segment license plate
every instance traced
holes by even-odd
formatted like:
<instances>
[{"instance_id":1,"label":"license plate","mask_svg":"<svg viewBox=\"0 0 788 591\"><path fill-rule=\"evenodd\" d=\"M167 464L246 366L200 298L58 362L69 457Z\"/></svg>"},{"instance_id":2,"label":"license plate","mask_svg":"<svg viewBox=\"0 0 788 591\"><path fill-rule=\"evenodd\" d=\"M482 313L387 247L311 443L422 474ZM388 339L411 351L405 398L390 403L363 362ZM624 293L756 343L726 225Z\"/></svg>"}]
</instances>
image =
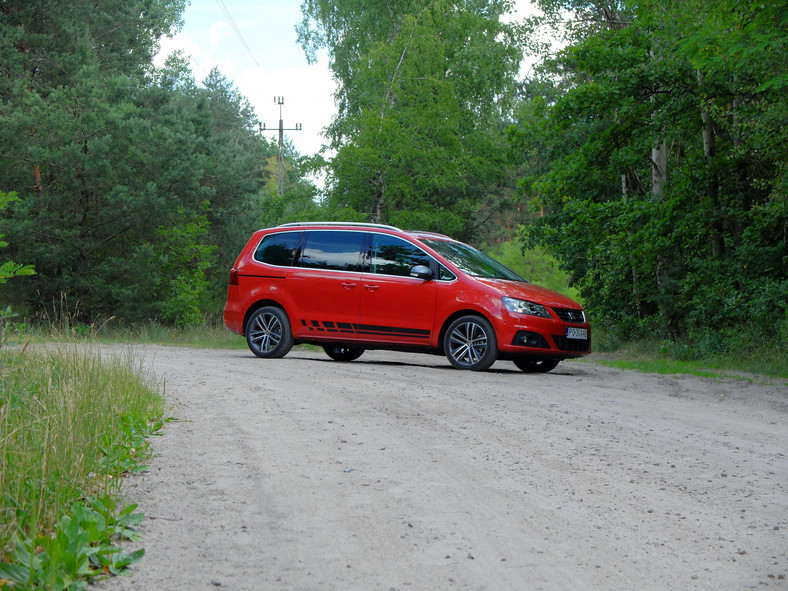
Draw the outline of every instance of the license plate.
<instances>
[{"instance_id":1,"label":"license plate","mask_svg":"<svg viewBox=\"0 0 788 591\"><path fill-rule=\"evenodd\" d=\"M567 331L566 336L569 339L578 339L587 340L588 336L587 335L587 329L581 328L567 327Z\"/></svg>"}]
</instances>

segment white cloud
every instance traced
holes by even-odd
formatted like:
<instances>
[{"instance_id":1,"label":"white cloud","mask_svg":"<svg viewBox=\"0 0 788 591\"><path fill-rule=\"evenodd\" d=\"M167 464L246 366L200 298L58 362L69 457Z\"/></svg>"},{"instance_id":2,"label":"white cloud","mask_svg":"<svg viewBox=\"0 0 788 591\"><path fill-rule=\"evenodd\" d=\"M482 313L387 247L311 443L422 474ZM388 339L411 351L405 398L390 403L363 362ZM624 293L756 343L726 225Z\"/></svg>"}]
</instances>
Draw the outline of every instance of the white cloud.
<instances>
[{"instance_id":1,"label":"white cloud","mask_svg":"<svg viewBox=\"0 0 788 591\"><path fill-rule=\"evenodd\" d=\"M216 47L223 40L234 36L234 34L231 26L226 21L221 20L215 22L210 26L208 35L210 44L212 48Z\"/></svg>"},{"instance_id":2,"label":"white cloud","mask_svg":"<svg viewBox=\"0 0 788 591\"><path fill-rule=\"evenodd\" d=\"M325 55L315 64L309 65L297 41L294 28L302 19L298 3L279 0L257 0L252 3L242 0L224 0L224 5L243 38L239 39L225 14L214 0L192 0L184 15L184 28L172 39L163 39L156 62L159 66L170 52L179 48L191 58L191 68L199 84L213 67L217 67L251 103L260 119L268 129L278 130L279 108L273 101L273 96L283 96L285 101L282 112L285 127L294 127L300 122L303 130L285 132L298 152L304 155L316 154L325 140L321 135L324 128L329 125L336 111L333 96L336 88ZM530 0L516 0L514 4L515 18L523 18L533 13L535 9ZM271 131L270 138L276 142L277 134Z\"/></svg>"},{"instance_id":3,"label":"white cloud","mask_svg":"<svg viewBox=\"0 0 788 591\"><path fill-rule=\"evenodd\" d=\"M335 87L326 57L310 66L297 42L294 28L301 18L299 3L285 4L278 0L260 0L253 4L238 0L223 0L230 16L242 35L243 41L237 35L214 0L193 0L184 15L184 28L171 39L162 39L160 53L155 62L159 67L173 50L182 50L190 59L190 65L196 81L200 83L213 67L217 67L249 101L268 129L278 130L279 108L273 101L273 96L283 96L285 101L282 112L285 127L295 127L299 122L303 130L285 132L298 152L304 155L316 154L323 142L322 131L330 123L335 111L333 96ZM271 131L270 140L277 141L278 134Z\"/></svg>"},{"instance_id":4,"label":"white cloud","mask_svg":"<svg viewBox=\"0 0 788 591\"><path fill-rule=\"evenodd\" d=\"M333 97L335 86L325 58L315 64L311 65L278 67L265 72L257 68L244 70L236 79L238 89L254 105L259 118L267 127L270 140L276 141L280 114L280 106L274 102L274 97L284 97L284 102L281 111L284 127L292 128L284 134L291 140L299 153L306 155L317 153L325 139L321 137L323 129L329 124L335 112ZM292 130L299 124L303 128L299 131Z\"/></svg>"}]
</instances>

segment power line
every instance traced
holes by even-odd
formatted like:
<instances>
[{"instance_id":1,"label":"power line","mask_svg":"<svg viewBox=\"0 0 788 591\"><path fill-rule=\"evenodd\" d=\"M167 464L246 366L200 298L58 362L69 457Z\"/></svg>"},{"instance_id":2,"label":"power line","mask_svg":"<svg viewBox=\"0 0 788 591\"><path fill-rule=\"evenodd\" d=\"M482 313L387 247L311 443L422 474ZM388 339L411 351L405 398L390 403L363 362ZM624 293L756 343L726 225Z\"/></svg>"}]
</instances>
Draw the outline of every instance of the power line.
<instances>
[{"instance_id":1,"label":"power line","mask_svg":"<svg viewBox=\"0 0 788 591\"><path fill-rule=\"evenodd\" d=\"M237 26L229 11L223 1L224 0L216 0L218 5L229 22L235 33L258 68L260 68L260 64L259 64L244 38Z\"/></svg>"}]
</instances>

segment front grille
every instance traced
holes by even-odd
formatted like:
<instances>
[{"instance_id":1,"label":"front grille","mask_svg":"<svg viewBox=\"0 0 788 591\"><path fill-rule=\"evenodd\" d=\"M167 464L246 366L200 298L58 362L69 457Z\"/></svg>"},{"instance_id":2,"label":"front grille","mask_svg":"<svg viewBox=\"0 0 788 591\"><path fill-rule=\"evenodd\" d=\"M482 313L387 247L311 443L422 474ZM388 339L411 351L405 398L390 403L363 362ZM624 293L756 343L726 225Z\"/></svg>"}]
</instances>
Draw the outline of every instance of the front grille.
<instances>
[{"instance_id":1,"label":"front grille","mask_svg":"<svg viewBox=\"0 0 788 591\"><path fill-rule=\"evenodd\" d=\"M557 348L563 351L578 352L588 352L590 349L590 339L570 339L562 335L553 335L554 342L556 343Z\"/></svg>"},{"instance_id":2,"label":"front grille","mask_svg":"<svg viewBox=\"0 0 788 591\"><path fill-rule=\"evenodd\" d=\"M581 324L585 323L585 315L582 309L553 308L553 310L558 317L563 321L569 323Z\"/></svg>"}]
</instances>

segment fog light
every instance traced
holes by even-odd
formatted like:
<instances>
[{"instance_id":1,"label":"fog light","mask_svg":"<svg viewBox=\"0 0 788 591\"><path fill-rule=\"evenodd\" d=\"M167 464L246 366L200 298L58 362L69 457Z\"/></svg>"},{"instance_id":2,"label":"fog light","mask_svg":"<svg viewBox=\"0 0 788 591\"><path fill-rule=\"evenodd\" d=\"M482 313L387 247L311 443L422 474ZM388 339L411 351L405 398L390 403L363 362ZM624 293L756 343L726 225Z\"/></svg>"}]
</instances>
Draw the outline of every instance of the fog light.
<instances>
[{"instance_id":1,"label":"fog light","mask_svg":"<svg viewBox=\"0 0 788 591\"><path fill-rule=\"evenodd\" d=\"M515 336L512 342L513 345L534 348L544 348L549 349L550 347L548 343L544 337L538 333L527 331L519 331Z\"/></svg>"}]
</instances>

